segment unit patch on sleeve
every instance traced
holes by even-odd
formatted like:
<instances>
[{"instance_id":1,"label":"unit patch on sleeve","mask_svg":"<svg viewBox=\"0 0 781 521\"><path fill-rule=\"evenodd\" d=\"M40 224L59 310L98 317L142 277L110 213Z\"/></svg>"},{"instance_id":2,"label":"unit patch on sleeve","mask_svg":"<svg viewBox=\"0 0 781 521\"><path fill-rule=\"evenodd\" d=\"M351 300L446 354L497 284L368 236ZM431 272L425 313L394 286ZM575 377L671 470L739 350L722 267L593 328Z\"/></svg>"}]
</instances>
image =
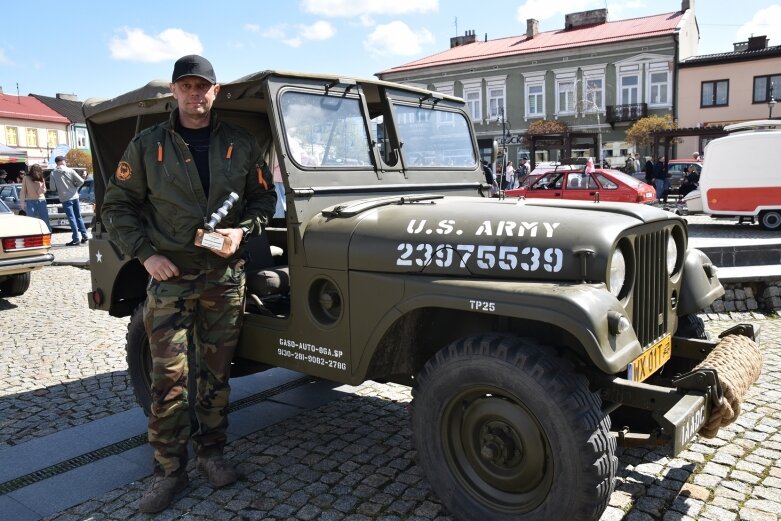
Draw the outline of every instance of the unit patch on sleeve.
<instances>
[{"instance_id":1,"label":"unit patch on sleeve","mask_svg":"<svg viewBox=\"0 0 781 521\"><path fill-rule=\"evenodd\" d=\"M132 171L131 167L128 162L124 161L120 161L117 168L116 174L116 178L121 181L128 181L132 175Z\"/></svg>"}]
</instances>

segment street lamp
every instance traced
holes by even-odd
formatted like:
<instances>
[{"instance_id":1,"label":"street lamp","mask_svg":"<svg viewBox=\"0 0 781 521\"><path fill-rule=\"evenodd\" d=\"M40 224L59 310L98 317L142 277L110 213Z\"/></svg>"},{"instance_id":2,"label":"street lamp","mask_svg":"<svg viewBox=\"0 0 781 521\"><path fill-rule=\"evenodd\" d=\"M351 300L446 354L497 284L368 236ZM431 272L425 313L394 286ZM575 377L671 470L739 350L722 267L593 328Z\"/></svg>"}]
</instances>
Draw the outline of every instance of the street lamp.
<instances>
[{"instance_id":1,"label":"street lamp","mask_svg":"<svg viewBox=\"0 0 781 521\"><path fill-rule=\"evenodd\" d=\"M769 92L769 100L767 104L768 104L769 110L769 115L768 119L772 119L772 112L776 102L775 98L774 100L773 85L771 81Z\"/></svg>"},{"instance_id":2,"label":"street lamp","mask_svg":"<svg viewBox=\"0 0 781 521\"><path fill-rule=\"evenodd\" d=\"M503 149L502 170L502 174L504 177L506 170L508 158L507 138L506 129L510 127L511 123L505 119L504 107L499 107L498 110L497 122L501 122L502 126L502 145ZM499 186L501 187L502 183L500 181Z\"/></svg>"}]
</instances>

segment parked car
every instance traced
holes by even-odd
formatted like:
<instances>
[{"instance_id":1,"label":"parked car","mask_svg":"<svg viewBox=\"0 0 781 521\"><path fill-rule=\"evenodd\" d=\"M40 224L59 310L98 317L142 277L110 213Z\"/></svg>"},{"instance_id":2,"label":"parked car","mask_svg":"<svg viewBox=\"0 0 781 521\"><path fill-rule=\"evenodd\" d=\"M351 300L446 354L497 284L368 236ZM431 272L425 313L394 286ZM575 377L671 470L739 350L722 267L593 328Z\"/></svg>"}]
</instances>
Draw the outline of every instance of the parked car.
<instances>
[{"instance_id":1,"label":"parked car","mask_svg":"<svg viewBox=\"0 0 781 521\"><path fill-rule=\"evenodd\" d=\"M79 189L79 193L80 201L84 203L88 203L94 205L95 201L94 180L91 176L85 180L83 185Z\"/></svg>"},{"instance_id":2,"label":"parked car","mask_svg":"<svg viewBox=\"0 0 781 521\"><path fill-rule=\"evenodd\" d=\"M598 197L600 201L610 201L640 203L654 203L656 199L656 193L653 187L640 180L616 170L598 169L590 174L581 169L577 170L554 171L543 174L528 186L523 186L519 188L505 191L505 197L520 196L531 198L592 200Z\"/></svg>"},{"instance_id":3,"label":"parked car","mask_svg":"<svg viewBox=\"0 0 781 521\"><path fill-rule=\"evenodd\" d=\"M13 213L22 216L26 215L26 210L24 201L21 200L21 183L13 183L9 184L0 185L0 198Z\"/></svg>"},{"instance_id":4,"label":"parked car","mask_svg":"<svg viewBox=\"0 0 781 521\"><path fill-rule=\"evenodd\" d=\"M54 257L50 252L51 242L51 235L44 223L40 219L14 214L4 202L0 201L0 271L0 298L16 297L23 294L29 287L31 279L31 272L51 264Z\"/></svg>"}]
</instances>

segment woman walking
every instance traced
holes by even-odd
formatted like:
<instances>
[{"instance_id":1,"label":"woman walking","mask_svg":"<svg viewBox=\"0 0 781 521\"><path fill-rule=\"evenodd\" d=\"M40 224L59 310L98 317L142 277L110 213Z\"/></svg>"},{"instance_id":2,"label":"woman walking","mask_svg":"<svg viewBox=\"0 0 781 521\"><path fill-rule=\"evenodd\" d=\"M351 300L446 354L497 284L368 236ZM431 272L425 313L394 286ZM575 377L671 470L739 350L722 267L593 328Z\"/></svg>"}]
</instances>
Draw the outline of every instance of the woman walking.
<instances>
[{"instance_id":1,"label":"woman walking","mask_svg":"<svg viewBox=\"0 0 781 521\"><path fill-rule=\"evenodd\" d=\"M51 233L52 229L50 224L45 196L46 188L41 166L36 164L31 166L29 172L24 176L22 181L21 198L25 203L27 214L32 217L36 217L44 221Z\"/></svg>"}]
</instances>

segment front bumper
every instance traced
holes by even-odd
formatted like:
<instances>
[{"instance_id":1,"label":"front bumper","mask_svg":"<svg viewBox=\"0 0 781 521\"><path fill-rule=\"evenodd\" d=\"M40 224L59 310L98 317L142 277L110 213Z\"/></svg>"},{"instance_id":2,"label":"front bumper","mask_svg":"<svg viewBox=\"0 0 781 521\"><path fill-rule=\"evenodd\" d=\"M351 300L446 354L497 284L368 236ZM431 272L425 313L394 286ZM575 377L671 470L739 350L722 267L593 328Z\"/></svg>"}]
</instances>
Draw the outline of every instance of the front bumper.
<instances>
[{"instance_id":1,"label":"front bumper","mask_svg":"<svg viewBox=\"0 0 781 521\"><path fill-rule=\"evenodd\" d=\"M761 372L762 360L758 345L760 328L747 324L740 324L721 333L717 342L677 338L673 339L673 359L690 361L690 370L668 377L656 376L651 383L639 383L616 377L602 383L600 392L603 402L648 411L661 429L661 437L673 442L673 454L678 454L698 434L708 437L715 436L719 428L734 422L740 413L740 406L749 388L758 378Z\"/></svg>"}]
</instances>

